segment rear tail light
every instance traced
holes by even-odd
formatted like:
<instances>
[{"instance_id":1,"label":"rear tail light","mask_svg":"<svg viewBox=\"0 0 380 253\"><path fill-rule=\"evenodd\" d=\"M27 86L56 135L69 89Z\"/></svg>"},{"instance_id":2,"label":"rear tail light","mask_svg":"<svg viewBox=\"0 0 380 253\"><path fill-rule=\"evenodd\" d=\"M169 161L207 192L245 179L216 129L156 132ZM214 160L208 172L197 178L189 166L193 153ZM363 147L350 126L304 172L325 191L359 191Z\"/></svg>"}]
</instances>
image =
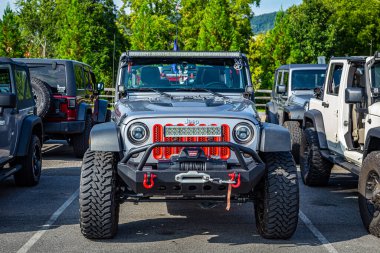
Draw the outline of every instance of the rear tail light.
<instances>
[{"instance_id":1,"label":"rear tail light","mask_svg":"<svg viewBox=\"0 0 380 253\"><path fill-rule=\"evenodd\" d=\"M67 101L68 109L76 109L76 99L75 97L71 98L73 97L67 97Z\"/></svg>"}]
</instances>

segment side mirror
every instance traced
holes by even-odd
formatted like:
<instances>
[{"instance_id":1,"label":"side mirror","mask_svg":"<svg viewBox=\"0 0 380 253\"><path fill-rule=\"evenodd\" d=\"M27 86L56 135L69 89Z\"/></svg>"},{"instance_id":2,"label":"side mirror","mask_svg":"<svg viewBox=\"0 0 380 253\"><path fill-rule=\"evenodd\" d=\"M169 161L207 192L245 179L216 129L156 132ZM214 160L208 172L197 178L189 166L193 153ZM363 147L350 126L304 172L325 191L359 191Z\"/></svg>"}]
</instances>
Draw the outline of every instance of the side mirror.
<instances>
[{"instance_id":1,"label":"side mirror","mask_svg":"<svg viewBox=\"0 0 380 253\"><path fill-rule=\"evenodd\" d=\"M125 88L124 85L118 85L118 89L119 93L124 93L125 92Z\"/></svg>"},{"instance_id":2,"label":"side mirror","mask_svg":"<svg viewBox=\"0 0 380 253\"><path fill-rule=\"evenodd\" d=\"M282 94L286 93L286 86L284 85L277 85L276 90L276 91L278 94Z\"/></svg>"},{"instance_id":3,"label":"side mirror","mask_svg":"<svg viewBox=\"0 0 380 253\"><path fill-rule=\"evenodd\" d=\"M314 93L314 96L315 98L320 99L322 96L323 91L322 88L318 87L317 87L313 89Z\"/></svg>"},{"instance_id":4,"label":"side mirror","mask_svg":"<svg viewBox=\"0 0 380 253\"><path fill-rule=\"evenodd\" d=\"M97 84L97 91L99 92L104 91L104 84L105 83L101 82Z\"/></svg>"},{"instance_id":5,"label":"side mirror","mask_svg":"<svg viewBox=\"0 0 380 253\"><path fill-rule=\"evenodd\" d=\"M15 108L16 106L16 95L11 93L0 93L0 107L3 108Z\"/></svg>"},{"instance_id":6,"label":"side mirror","mask_svg":"<svg viewBox=\"0 0 380 253\"><path fill-rule=\"evenodd\" d=\"M352 104L361 103L364 95L364 93L362 88L354 87L350 87L345 89L345 103Z\"/></svg>"},{"instance_id":7,"label":"side mirror","mask_svg":"<svg viewBox=\"0 0 380 253\"><path fill-rule=\"evenodd\" d=\"M245 93L249 94L249 95L253 94L254 90L252 86L246 86L245 91Z\"/></svg>"}]
</instances>

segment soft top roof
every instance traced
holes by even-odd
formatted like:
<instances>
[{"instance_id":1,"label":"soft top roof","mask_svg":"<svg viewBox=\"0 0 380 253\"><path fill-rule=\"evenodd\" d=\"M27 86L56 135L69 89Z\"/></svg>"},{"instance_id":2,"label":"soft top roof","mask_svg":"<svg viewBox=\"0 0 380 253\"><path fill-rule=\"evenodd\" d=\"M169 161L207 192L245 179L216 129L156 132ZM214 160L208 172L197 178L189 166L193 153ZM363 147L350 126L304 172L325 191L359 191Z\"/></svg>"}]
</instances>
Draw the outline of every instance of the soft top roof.
<instances>
[{"instance_id":1,"label":"soft top roof","mask_svg":"<svg viewBox=\"0 0 380 253\"><path fill-rule=\"evenodd\" d=\"M284 65L280 66L277 70L283 70L298 69L327 69L327 65L325 64L287 64L289 65Z\"/></svg>"},{"instance_id":2,"label":"soft top roof","mask_svg":"<svg viewBox=\"0 0 380 253\"><path fill-rule=\"evenodd\" d=\"M24 63L15 61L10 58L6 57L0 57L0 64L12 64L21 66L26 67L26 63L25 65Z\"/></svg>"},{"instance_id":3,"label":"soft top roof","mask_svg":"<svg viewBox=\"0 0 380 253\"><path fill-rule=\"evenodd\" d=\"M120 60L125 60L131 58L241 58L246 56L239 52L220 52L200 51L127 51L121 55Z\"/></svg>"},{"instance_id":4,"label":"soft top roof","mask_svg":"<svg viewBox=\"0 0 380 253\"><path fill-rule=\"evenodd\" d=\"M51 64L54 62L56 62L58 64L64 64L68 62L78 63L79 64L87 66L91 68L91 66L82 62L77 61L73 60L65 59L59 59L41 58L13 58L14 61L18 61L23 62L27 64Z\"/></svg>"}]
</instances>

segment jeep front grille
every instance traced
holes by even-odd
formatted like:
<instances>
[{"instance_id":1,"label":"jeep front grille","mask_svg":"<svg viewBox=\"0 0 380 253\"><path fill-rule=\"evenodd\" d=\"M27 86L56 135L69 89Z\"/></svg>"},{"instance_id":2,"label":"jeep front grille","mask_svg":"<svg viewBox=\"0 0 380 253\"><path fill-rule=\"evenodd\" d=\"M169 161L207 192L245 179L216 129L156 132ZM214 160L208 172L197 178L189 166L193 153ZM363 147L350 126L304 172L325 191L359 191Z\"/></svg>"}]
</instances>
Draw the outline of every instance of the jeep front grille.
<instances>
[{"instance_id":1,"label":"jeep front grille","mask_svg":"<svg viewBox=\"0 0 380 253\"><path fill-rule=\"evenodd\" d=\"M221 136L210 137L204 136L178 137L164 137L164 126L174 126L171 124L162 125L160 124L155 124L153 127L153 143L160 142L230 142L230 127L226 124L221 124ZM153 155L154 159L159 160L165 160L169 159L173 155L178 154L182 151L183 147L161 147L153 149ZM226 160L230 158L230 149L227 147L201 147L207 157L218 157L223 160ZM188 127L196 127L192 124L189 124ZM202 127L206 126L205 124L201 124L198 126ZM176 126L186 126L183 124L179 124ZM215 124L211 124L211 126L218 126Z\"/></svg>"}]
</instances>

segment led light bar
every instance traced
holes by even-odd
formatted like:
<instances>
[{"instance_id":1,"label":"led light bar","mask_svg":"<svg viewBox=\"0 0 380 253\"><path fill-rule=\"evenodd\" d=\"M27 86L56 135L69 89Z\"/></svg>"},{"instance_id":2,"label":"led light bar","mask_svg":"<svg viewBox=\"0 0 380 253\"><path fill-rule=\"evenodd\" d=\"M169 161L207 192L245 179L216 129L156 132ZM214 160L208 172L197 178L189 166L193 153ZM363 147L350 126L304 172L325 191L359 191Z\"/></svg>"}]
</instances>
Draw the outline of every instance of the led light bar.
<instances>
[{"instance_id":1,"label":"led light bar","mask_svg":"<svg viewBox=\"0 0 380 253\"><path fill-rule=\"evenodd\" d=\"M215 126L165 126L165 132L164 130L165 137L197 137L201 136L210 137L220 137L222 134L221 127Z\"/></svg>"},{"instance_id":2,"label":"led light bar","mask_svg":"<svg viewBox=\"0 0 380 253\"><path fill-rule=\"evenodd\" d=\"M130 57L205 57L214 58L223 57L238 58L242 56L243 55L239 52L205 52L185 51L129 51L125 54Z\"/></svg>"}]
</instances>

